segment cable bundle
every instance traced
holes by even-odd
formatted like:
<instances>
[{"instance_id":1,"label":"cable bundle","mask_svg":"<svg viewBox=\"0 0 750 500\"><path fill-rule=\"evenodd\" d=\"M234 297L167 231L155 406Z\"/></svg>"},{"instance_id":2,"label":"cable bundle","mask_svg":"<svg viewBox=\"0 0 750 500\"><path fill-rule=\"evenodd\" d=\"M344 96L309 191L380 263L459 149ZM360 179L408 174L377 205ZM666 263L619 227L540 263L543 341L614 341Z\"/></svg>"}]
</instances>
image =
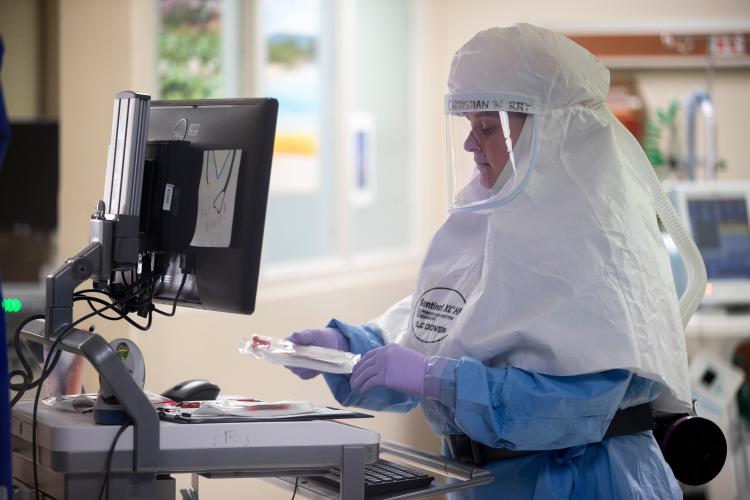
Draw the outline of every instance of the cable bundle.
<instances>
[{"instance_id":1,"label":"cable bundle","mask_svg":"<svg viewBox=\"0 0 750 500\"><path fill-rule=\"evenodd\" d=\"M186 281L187 273L183 275L170 312L159 310L153 303L153 298L162 275L157 273L148 275L135 279L135 275L131 271L131 279L128 284L124 271L120 271L120 281L116 281L114 273L108 287L100 289L86 289L74 293L73 302L87 301L92 311L73 322L57 335L51 345L40 376L34 381L32 368L25 356L21 342L21 330L30 322L39 319L44 319L45 315L34 315L27 318L19 324L14 333L14 348L23 368L9 372L9 387L17 393L10 403L12 409L27 391L36 388L32 420L32 457L36 498L39 498L37 463L37 414L42 385L54 369L61 355L59 344L79 324L95 316L114 321L123 319L143 332L151 328L153 312L166 316L174 316L179 298ZM140 316L148 318L145 324L140 324L127 315L134 311ZM118 433L110 451L109 464L118 438L126 426L122 427ZM14 377L21 377L22 381L18 383L11 382ZM102 490L109 479L109 465ZM114 315L103 314L108 311L114 312ZM94 331L92 326L88 331ZM97 308L95 304L103 306Z\"/></svg>"}]
</instances>

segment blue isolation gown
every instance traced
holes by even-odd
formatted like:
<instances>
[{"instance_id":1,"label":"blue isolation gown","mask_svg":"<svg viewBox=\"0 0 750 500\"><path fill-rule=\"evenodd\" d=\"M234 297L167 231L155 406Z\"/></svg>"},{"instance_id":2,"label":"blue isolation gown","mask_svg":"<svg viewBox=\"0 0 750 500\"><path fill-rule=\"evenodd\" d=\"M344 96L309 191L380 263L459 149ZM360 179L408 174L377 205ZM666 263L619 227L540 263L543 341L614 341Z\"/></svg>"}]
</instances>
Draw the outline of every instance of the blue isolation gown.
<instances>
[{"instance_id":1,"label":"blue isolation gown","mask_svg":"<svg viewBox=\"0 0 750 500\"><path fill-rule=\"evenodd\" d=\"M576 376L560 377L537 374L514 368L490 368L475 359L466 357L459 360L449 360L439 374L440 399L419 398L381 387L362 394L351 389L348 375L325 374L325 379L339 404L379 411L407 412L420 404L434 432L441 436L462 433L483 444L517 450L550 450L523 457L489 462L482 467L496 474L493 484L454 494L450 498L492 499L681 499L682 493L651 432L645 432L601 439L617 409L626 408L655 400L662 389L658 383L636 376L623 369ZM355 326L332 320L329 325L337 328L349 339L351 352L361 354L384 344L380 331L369 325Z\"/></svg>"}]
</instances>

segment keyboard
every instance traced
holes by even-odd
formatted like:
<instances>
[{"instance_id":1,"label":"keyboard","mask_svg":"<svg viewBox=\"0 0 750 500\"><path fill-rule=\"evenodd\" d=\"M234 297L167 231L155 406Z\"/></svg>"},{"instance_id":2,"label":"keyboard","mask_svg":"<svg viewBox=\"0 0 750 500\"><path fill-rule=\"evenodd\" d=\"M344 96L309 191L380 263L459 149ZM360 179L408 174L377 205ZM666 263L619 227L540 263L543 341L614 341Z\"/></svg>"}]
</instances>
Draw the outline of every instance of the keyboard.
<instances>
[{"instance_id":1,"label":"keyboard","mask_svg":"<svg viewBox=\"0 0 750 500\"><path fill-rule=\"evenodd\" d=\"M365 497L369 498L391 493L404 491L426 487L433 481L434 477L396 463L379 459L375 463L365 465L364 472ZM329 474L318 476L314 476L310 478L338 489L340 485L340 472L339 468L333 468Z\"/></svg>"}]
</instances>

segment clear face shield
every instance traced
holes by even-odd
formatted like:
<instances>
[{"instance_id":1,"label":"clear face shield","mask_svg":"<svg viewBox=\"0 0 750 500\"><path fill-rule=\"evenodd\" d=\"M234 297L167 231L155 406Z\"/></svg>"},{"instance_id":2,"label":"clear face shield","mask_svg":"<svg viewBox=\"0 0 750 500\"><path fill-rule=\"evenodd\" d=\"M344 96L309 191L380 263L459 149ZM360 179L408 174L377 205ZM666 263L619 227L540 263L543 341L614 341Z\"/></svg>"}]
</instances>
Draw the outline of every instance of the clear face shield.
<instances>
[{"instance_id":1,"label":"clear face shield","mask_svg":"<svg viewBox=\"0 0 750 500\"><path fill-rule=\"evenodd\" d=\"M450 94L446 96L446 123L448 155L449 182L452 211L480 209L499 205L515 197L527 182L533 163L536 125L535 106L525 101L498 95Z\"/></svg>"}]
</instances>

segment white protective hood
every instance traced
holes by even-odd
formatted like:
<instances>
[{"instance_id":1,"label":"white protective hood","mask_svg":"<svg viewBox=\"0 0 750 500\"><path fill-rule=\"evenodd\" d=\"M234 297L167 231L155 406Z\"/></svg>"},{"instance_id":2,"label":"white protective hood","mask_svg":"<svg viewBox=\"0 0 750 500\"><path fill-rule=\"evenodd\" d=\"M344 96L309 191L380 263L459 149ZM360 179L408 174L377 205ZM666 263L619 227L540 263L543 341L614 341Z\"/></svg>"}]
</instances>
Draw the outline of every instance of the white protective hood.
<instances>
[{"instance_id":1,"label":"white protective hood","mask_svg":"<svg viewBox=\"0 0 750 500\"><path fill-rule=\"evenodd\" d=\"M667 389L656 406L667 411L688 411L691 405L687 359L683 332L668 256L659 231L651 192L642 175L651 166L635 140L608 110L604 102L609 84L609 72L588 52L563 36L527 24L503 29L495 28L479 33L455 54L448 81L449 93L484 92L521 96L540 106L534 120L534 163L522 190L504 203L480 209L452 212L429 246L414 293L376 320L387 342L397 342L426 354L453 357L470 356L495 367L510 366L544 374L566 376L623 368L663 384Z\"/></svg>"}]
</instances>

